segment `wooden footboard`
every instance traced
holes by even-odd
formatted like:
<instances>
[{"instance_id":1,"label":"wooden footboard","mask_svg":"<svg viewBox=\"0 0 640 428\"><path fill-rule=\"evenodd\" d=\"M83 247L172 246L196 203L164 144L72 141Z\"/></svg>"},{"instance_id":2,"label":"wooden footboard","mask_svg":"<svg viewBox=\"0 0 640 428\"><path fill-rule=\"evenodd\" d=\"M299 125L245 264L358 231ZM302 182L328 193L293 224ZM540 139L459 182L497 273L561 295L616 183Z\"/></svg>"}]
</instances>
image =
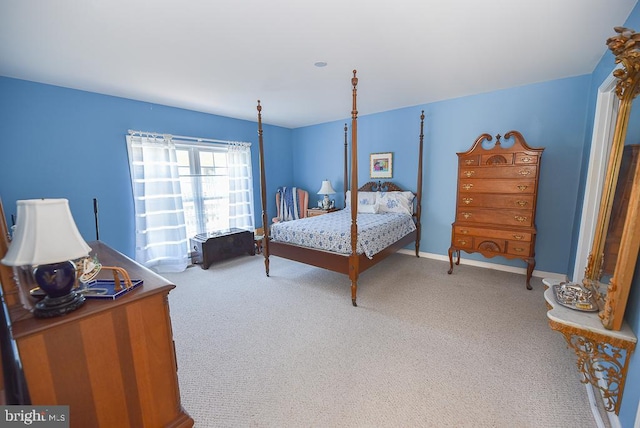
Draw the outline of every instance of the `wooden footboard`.
<instances>
[{"instance_id":1,"label":"wooden footboard","mask_svg":"<svg viewBox=\"0 0 640 428\"><path fill-rule=\"evenodd\" d=\"M349 255L330 252L329 251L314 249L286 243L270 240L269 245L269 256L278 256L284 258L330 270L344 274L348 274L349 259Z\"/></svg>"},{"instance_id":2,"label":"wooden footboard","mask_svg":"<svg viewBox=\"0 0 640 428\"><path fill-rule=\"evenodd\" d=\"M349 254L342 254L321 250L270 240L269 245L269 256L276 256L326 269L343 274L349 274ZM370 260L365 254L359 254L359 273L363 272L367 269L375 265L390 255L416 241L417 231L413 231L406 235L398 241L376 254Z\"/></svg>"}]
</instances>

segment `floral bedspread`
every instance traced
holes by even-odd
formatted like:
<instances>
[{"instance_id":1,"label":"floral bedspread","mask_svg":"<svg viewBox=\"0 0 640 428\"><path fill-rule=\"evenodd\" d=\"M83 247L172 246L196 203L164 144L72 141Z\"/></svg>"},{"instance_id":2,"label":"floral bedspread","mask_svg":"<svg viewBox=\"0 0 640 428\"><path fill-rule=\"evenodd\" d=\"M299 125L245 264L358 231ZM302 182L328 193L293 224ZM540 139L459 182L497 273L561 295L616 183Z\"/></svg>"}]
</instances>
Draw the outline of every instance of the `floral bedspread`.
<instances>
[{"instance_id":1,"label":"floral bedspread","mask_svg":"<svg viewBox=\"0 0 640 428\"><path fill-rule=\"evenodd\" d=\"M350 230L351 224L351 212L347 210L341 210L332 213L291 221L276 223L271 226L272 240L345 254L351 254ZM369 258L416 229L411 216L403 213L380 213L376 214L358 213L357 221L358 231L357 254L364 254Z\"/></svg>"}]
</instances>

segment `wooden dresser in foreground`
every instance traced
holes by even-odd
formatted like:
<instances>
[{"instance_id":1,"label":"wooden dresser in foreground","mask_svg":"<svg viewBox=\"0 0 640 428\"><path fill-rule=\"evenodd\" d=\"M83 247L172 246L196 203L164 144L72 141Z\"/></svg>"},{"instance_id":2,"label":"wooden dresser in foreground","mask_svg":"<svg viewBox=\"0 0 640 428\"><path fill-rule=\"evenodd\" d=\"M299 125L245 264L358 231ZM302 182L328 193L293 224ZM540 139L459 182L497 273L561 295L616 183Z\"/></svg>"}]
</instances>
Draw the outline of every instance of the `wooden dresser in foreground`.
<instances>
[{"instance_id":1,"label":"wooden dresser in foreground","mask_svg":"<svg viewBox=\"0 0 640 428\"><path fill-rule=\"evenodd\" d=\"M37 319L30 314L12 322L13 335L20 357L32 405L69 405L70 427L192 427L194 422L181 406L175 353L167 294L176 286L101 242L88 243L102 264L125 268L132 279L143 279L143 285L114 300L87 300L83 306L67 315L46 319Z\"/></svg>"},{"instance_id":2,"label":"wooden dresser in foreground","mask_svg":"<svg viewBox=\"0 0 640 428\"><path fill-rule=\"evenodd\" d=\"M524 260L527 264L526 288L531 289L530 281L535 265L535 248L536 232L535 219L540 163L543 148L530 148L521 134L516 131L511 131L504 135L504 140L515 139L513 145L507 148L503 147L498 133L495 145L489 148L482 147L493 139L489 134L483 134L478 137L468 152L458 153L458 179L455 221L452 226L452 241L448 252L450 263L449 275L453 272L453 254L457 253L456 265L460 263L460 250L469 253L477 252L486 257L504 256L511 259L516 258Z\"/></svg>"}]
</instances>

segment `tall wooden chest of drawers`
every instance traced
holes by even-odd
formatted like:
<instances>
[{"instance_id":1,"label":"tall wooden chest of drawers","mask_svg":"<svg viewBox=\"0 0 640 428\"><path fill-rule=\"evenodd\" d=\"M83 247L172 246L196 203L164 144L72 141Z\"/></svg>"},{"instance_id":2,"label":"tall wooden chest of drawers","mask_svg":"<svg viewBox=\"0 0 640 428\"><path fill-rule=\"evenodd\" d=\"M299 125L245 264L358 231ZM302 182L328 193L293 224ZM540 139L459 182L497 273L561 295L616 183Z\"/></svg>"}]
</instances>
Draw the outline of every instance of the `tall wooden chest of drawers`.
<instances>
[{"instance_id":1,"label":"tall wooden chest of drawers","mask_svg":"<svg viewBox=\"0 0 640 428\"><path fill-rule=\"evenodd\" d=\"M456 265L460 263L460 251L471 253L477 252L486 257L502 256L511 259L516 258L524 260L527 264L526 287L531 290L530 279L535 266L535 245L536 233L535 218L540 164L543 148L530 148L521 134L516 131L510 131L504 136L505 140L514 139L514 144L507 148L503 147L498 133L494 146L485 148L492 139L490 134L483 134L478 137L468 152L458 153L458 179L456 209L456 217L452 227L452 236L451 245L448 252L450 264L449 274L453 273L453 255L457 253Z\"/></svg>"}]
</instances>

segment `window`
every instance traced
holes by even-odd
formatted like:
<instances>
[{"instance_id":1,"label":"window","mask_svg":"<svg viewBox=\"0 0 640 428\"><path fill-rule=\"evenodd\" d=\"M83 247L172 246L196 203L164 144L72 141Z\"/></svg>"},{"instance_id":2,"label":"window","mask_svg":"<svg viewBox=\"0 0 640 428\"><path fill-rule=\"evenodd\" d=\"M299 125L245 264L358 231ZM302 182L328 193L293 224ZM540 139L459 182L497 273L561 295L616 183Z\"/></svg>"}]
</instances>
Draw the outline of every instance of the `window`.
<instances>
[{"instance_id":1,"label":"window","mask_svg":"<svg viewBox=\"0 0 640 428\"><path fill-rule=\"evenodd\" d=\"M217 230L228 229L230 225L229 218L229 178L227 156L227 149L218 147L212 148L207 148L183 144L176 144L176 150L187 233L188 238L200 233L211 232Z\"/></svg>"},{"instance_id":2,"label":"window","mask_svg":"<svg viewBox=\"0 0 640 428\"><path fill-rule=\"evenodd\" d=\"M242 147L223 145L206 145L175 141L187 237L192 237L198 234L228 229L234 227L253 230L253 196L250 154L250 150L241 150ZM245 182L241 187L246 191L245 195L234 195L234 181ZM246 155L241 157L240 166L233 161L243 151Z\"/></svg>"},{"instance_id":3,"label":"window","mask_svg":"<svg viewBox=\"0 0 640 428\"><path fill-rule=\"evenodd\" d=\"M198 234L233 228L254 230L253 199L253 185L250 144L207 140L211 144L187 140L190 138L130 131L127 141L132 181L136 222L136 261L161 272L178 271L186 268L186 257L189 251L189 238Z\"/></svg>"}]
</instances>

